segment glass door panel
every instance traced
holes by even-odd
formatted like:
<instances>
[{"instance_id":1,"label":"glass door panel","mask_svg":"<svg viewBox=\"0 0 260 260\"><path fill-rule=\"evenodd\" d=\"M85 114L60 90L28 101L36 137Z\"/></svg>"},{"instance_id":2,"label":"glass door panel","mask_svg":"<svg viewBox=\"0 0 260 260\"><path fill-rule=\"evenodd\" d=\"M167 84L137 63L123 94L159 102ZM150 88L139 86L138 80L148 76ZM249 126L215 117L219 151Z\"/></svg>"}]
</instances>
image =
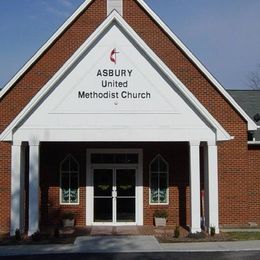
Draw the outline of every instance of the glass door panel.
<instances>
[{"instance_id":1,"label":"glass door panel","mask_svg":"<svg viewBox=\"0 0 260 260\"><path fill-rule=\"evenodd\" d=\"M135 222L136 194L136 169L119 169L115 168L113 169L94 169L93 172L94 198L94 223L112 223Z\"/></svg>"},{"instance_id":2,"label":"glass door panel","mask_svg":"<svg viewBox=\"0 0 260 260\"><path fill-rule=\"evenodd\" d=\"M135 198L117 198L117 221L118 223L123 222L135 222Z\"/></svg>"},{"instance_id":3,"label":"glass door panel","mask_svg":"<svg viewBox=\"0 0 260 260\"><path fill-rule=\"evenodd\" d=\"M113 184L113 169L94 169L93 173L94 195L94 222L112 222L113 220L113 200L112 196Z\"/></svg>"},{"instance_id":4,"label":"glass door panel","mask_svg":"<svg viewBox=\"0 0 260 260\"><path fill-rule=\"evenodd\" d=\"M117 193L116 204L116 222L135 222L135 193L136 183L135 179L136 179L135 169L116 169L116 189Z\"/></svg>"}]
</instances>

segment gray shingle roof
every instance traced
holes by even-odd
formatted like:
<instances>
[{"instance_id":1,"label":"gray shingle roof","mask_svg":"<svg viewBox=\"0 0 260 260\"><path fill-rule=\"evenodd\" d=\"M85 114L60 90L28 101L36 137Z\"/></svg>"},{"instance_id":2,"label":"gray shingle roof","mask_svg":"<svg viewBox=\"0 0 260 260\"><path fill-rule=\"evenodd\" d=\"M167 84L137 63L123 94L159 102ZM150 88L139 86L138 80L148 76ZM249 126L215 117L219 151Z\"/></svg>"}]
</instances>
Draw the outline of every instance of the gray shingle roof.
<instances>
[{"instance_id":1,"label":"gray shingle roof","mask_svg":"<svg viewBox=\"0 0 260 260\"><path fill-rule=\"evenodd\" d=\"M258 113L260 117L260 90L228 90L229 93L244 110L256 123L256 124L260 126L260 120L256 122L254 118ZM256 141L260 141L260 129L259 129L254 133L254 137Z\"/></svg>"},{"instance_id":2,"label":"gray shingle roof","mask_svg":"<svg viewBox=\"0 0 260 260\"><path fill-rule=\"evenodd\" d=\"M228 90L229 93L236 101L245 111L257 124L258 125L260 125L260 119L257 123L254 119L254 117L258 112L260 116L260 90Z\"/></svg>"}]
</instances>

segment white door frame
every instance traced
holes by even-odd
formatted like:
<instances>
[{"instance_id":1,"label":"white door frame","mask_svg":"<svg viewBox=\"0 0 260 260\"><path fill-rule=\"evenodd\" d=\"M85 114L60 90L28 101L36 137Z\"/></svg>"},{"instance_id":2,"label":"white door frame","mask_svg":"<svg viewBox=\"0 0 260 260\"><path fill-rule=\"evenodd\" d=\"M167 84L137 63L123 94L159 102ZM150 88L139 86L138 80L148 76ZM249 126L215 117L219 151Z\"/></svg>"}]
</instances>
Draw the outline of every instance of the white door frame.
<instances>
[{"instance_id":1,"label":"white door frame","mask_svg":"<svg viewBox=\"0 0 260 260\"><path fill-rule=\"evenodd\" d=\"M135 211L136 217L136 223L122 223L110 224L113 225L143 225L143 149L87 149L87 153L86 180L86 226L97 225L102 225L102 223L94 223L93 209L94 205L93 200L94 200L93 179L93 169L102 167L103 168L129 168L136 169L136 213ZM119 153L117 154L124 153L133 153L138 154L138 164L91 164L91 153L114 153L112 154ZM106 226L109 223L105 223Z\"/></svg>"}]
</instances>

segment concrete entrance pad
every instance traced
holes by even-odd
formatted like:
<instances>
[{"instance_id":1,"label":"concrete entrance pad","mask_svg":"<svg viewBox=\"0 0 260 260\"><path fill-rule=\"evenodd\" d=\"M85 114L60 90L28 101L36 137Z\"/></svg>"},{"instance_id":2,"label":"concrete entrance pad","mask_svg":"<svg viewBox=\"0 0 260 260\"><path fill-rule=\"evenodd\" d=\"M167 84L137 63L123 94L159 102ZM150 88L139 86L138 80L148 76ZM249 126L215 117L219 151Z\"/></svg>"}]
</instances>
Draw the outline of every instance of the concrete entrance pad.
<instances>
[{"instance_id":1,"label":"concrete entrance pad","mask_svg":"<svg viewBox=\"0 0 260 260\"><path fill-rule=\"evenodd\" d=\"M73 245L78 249L82 249L86 252L151 252L151 251L155 252L162 251L162 249L160 245L154 236L89 236L85 237L77 237Z\"/></svg>"},{"instance_id":2,"label":"concrete entrance pad","mask_svg":"<svg viewBox=\"0 0 260 260\"><path fill-rule=\"evenodd\" d=\"M129 235L139 235L140 233L137 227L135 226L92 226L91 228L90 235L94 236L101 235L99 236L103 235L107 236L122 235L128 236Z\"/></svg>"},{"instance_id":3,"label":"concrete entrance pad","mask_svg":"<svg viewBox=\"0 0 260 260\"><path fill-rule=\"evenodd\" d=\"M111 226L93 226L91 229L90 235L95 236L100 235L98 236L105 235L112 235L113 231L113 227Z\"/></svg>"}]
</instances>

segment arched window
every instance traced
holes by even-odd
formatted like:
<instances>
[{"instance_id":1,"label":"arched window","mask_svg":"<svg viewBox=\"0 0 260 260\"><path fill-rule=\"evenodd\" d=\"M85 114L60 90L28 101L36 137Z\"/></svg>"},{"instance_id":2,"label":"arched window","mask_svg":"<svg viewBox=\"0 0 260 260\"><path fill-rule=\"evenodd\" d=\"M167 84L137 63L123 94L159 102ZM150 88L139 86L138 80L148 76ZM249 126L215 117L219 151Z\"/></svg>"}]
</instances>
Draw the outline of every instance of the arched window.
<instances>
[{"instance_id":1,"label":"arched window","mask_svg":"<svg viewBox=\"0 0 260 260\"><path fill-rule=\"evenodd\" d=\"M150 164L150 204L168 204L168 163L163 159L161 155L157 155L152 161Z\"/></svg>"},{"instance_id":2,"label":"arched window","mask_svg":"<svg viewBox=\"0 0 260 260\"><path fill-rule=\"evenodd\" d=\"M60 203L63 204L78 204L79 202L79 165L72 155L69 155L61 162L60 167Z\"/></svg>"}]
</instances>

